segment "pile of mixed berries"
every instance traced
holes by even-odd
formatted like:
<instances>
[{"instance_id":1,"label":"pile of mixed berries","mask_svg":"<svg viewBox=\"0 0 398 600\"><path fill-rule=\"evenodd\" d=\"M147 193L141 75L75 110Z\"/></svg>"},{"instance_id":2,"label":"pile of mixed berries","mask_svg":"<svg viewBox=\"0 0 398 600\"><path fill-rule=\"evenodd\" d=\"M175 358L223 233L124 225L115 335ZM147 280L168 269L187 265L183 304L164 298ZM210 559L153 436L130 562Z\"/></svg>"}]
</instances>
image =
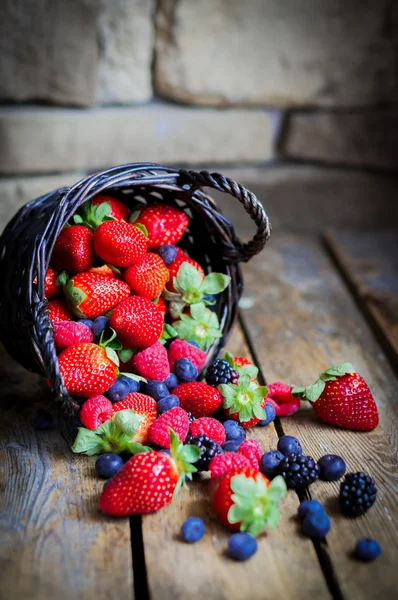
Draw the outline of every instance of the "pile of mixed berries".
<instances>
[{"instance_id":1,"label":"pile of mixed berries","mask_svg":"<svg viewBox=\"0 0 398 600\"><path fill-rule=\"evenodd\" d=\"M278 381L266 387L258 383L258 369L247 359L227 353L206 367L207 353L222 334L215 310L218 295L231 283L228 275L213 272L205 275L203 268L179 247L190 222L185 212L164 204L139 206L132 213L120 198L101 195L82 206L56 239L45 283L60 371L65 387L80 408L77 434L72 450L77 453L99 456L96 462L97 473L107 480L98 504L103 512L116 516L152 513L167 505L186 483L201 472L208 472L212 506L221 523L237 532L230 538L229 551L232 557L243 561L257 550L256 535L277 526L279 516L278 504L289 489L303 490L320 478L333 482L343 477L347 468L342 458L330 454L317 460L303 454L299 441L287 435L280 438L277 449L264 452L256 440L246 439L249 428L268 426L275 418L295 414L302 400L310 400L318 417L327 423L358 430L370 430L378 425L377 407L366 384L348 363L327 369L313 386L298 389ZM344 515L355 516L365 513L377 499L373 479L362 473L347 473L341 485L339 500ZM302 533L322 540L330 530L330 519L318 502L301 503ZM190 543L200 540L206 532L202 520L193 516L183 524L181 538ZM49 428L42 414L36 425Z\"/></svg>"}]
</instances>

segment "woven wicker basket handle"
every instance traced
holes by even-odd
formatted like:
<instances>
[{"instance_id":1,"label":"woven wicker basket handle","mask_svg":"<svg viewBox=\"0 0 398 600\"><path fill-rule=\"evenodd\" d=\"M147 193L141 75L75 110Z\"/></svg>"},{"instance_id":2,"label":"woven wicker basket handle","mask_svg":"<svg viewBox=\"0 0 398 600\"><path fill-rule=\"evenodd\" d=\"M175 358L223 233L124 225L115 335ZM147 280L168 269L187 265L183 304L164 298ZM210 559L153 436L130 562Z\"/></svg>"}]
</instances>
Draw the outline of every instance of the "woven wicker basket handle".
<instances>
[{"instance_id":1,"label":"woven wicker basket handle","mask_svg":"<svg viewBox=\"0 0 398 600\"><path fill-rule=\"evenodd\" d=\"M193 171L180 170L180 176L183 182L191 184L194 188L203 187L210 187L222 192L230 194L238 200L256 224L257 231L252 240L246 243L242 243L236 237L235 244L235 251L233 256L228 257L235 262L246 262L263 249L271 233L271 225L268 217L262 205L254 194L238 183L218 173L210 173L206 171L197 172Z\"/></svg>"}]
</instances>

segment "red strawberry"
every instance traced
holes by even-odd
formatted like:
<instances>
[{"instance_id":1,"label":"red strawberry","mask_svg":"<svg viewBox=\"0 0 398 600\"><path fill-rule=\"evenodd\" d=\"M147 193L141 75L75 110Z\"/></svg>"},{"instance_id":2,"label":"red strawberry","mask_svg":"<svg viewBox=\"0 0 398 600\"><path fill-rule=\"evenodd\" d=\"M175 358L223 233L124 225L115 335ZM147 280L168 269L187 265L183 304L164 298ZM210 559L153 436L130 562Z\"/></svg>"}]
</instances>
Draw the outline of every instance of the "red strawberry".
<instances>
[{"instance_id":1,"label":"red strawberry","mask_svg":"<svg viewBox=\"0 0 398 600\"><path fill-rule=\"evenodd\" d=\"M66 271L70 274L86 271L92 267L94 262L95 256L93 246L93 235L88 228L80 225L73 225L62 230L56 241L52 255L52 262L58 271Z\"/></svg>"},{"instance_id":2,"label":"red strawberry","mask_svg":"<svg viewBox=\"0 0 398 600\"><path fill-rule=\"evenodd\" d=\"M48 302L49 313L49 317L53 323L61 321L73 320L73 316L70 311L64 299L55 299Z\"/></svg>"},{"instance_id":3,"label":"red strawberry","mask_svg":"<svg viewBox=\"0 0 398 600\"><path fill-rule=\"evenodd\" d=\"M370 431L376 428L379 422L377 407L369 387L361 376L355 372L350 363L345 363L326 370L314 385L306 388L293 388L292 394L313 403L313 407L318 417L323 421L330 424L354 430Z\"/></svg>"},{"instance_id":4,"label":"red strawberry","mask_svg":"<svg viewBox=\"0 0 398 600\"><path fill-rule=\"evenodd\" d=\"M233 369L237 372L239 376L250 373L251 377L251 381L257 383L257 379L258 369L254 366L252 362L244 357L238 356L234 356L230 353L224 353L223 359L227 361Z\"/></svg>"},{"instance_id":5,"label":"red strawberry","mask_svg":"<svg viewBox=\"0 0 398 600\"><path fill-rule=\"evenodd\" d=\"M86 428L93 430L97 429L100 425L109 419L112 415L113 405L105 396L97 395L90 398L84 402L79 415L82 423Z\"/></svg>"},{"instance_id":6,"label":"red strawberry","mask_svg":"<svg viewBox=\"0 0 398 600\"><path fill-rule=\"evenodd\" d=\"M110 325L116 332L123 345L128 348L138 348L151 346L160 338L163 328L163 315L154 303L147 299L136 296L132 296L121 301L113 311L110 318Z\"/></svg>"},{"instance_id":7,"label":"red strawberry","mask_svg":"<svg viewBox=\"0 0 398 600\"><path fill-rule=\"evenodd\" d=\"M53 298L59 294L61 287L56 281L57 275L56 271L50 266L49 267L46 274L45 281L45 288L44 293L46 298L49 299Z\"/></svg>"},{"instance_id":8,"label":"red strawberry","mask_svg":"<svg viewBox=\"0 0 398 600\"><path fill-rule=\"evenodd\" d=\"M247 458L250 462L250 466L258 470L259 470L259 462L263 454L263 453L259 444L255 439L244 440L239 448L238 452Z\"/></svg>"},{"instance_id":9,"label":"red strawberry","mask_svg":"<svg viewBox=\"0 0 398 600\"><path fill-rule=\"evenodd\" d=\"M138 263L128 267L124 273L124 279L132 289L133 293L152 300L160 295L169 278L169 273L167 268L161 257L157 254L147 252Z\"/></svg>"},{"instance_id":10,"label":"red strawberry","mask_svg":"<svg viewBox=\"0 0 398 600\"><path fill-rule=\"evenodd\" d=\"M105 350L96 344L90 343L80 343L68 347L59 355L58 359L60 371L64 381L65 386L69 393L82 397L88 397L101 394L107 390L116 380L116 365L108 357Z\"/></svg>"},{"instance_id":11,"label":"red strawberry","mask_svg":"<svg viewBox=\"0 0 398 600\"><path fill-rule=\"evenodd\" d=\"M201 266L194 260L188 257L181 249L177 247L177 255L174 261L167 266L169 273L169 281L166 287L169 291L174 292L176 291L174 287L173 282L174 277L176 277L181 266L185 262L187 262L193 266L201 273L203 278L206 276Z\"/></svg>"},{"instance_id":12,"label":"red strawberry","mask_svg":"<svg viewBox=\"0 0 398 600\"><path fill-rule=\"evenodd\" d=\"M157 303L156 301L156 305L162 314L165 316L167 312L167 309L165 300L161 297L159 297Z\"/></svg>"},{"instance_id":13,"label":"red strawberry","mask_svg":"<svg viewBox=\"0 0 398 600\"><path fill-rule=\"evenodd\" d=\"M286 384L281 382L276 382L269 385L268 388L269 392L266 401L270 403L274 408L277 416L288 416L294 414L300 407L300 398L295 398L292 394L292 386Z\"/></svg>"},{"instance_id":14,"label":"red strawberry","mask_svg":"<svg viewBox=\"0 0 398 600\"><path fill-rule=\"evenodd\" d=\"M94 338L92 331L86 324L72 321L58 321L55 326L53 335L56 348L59 352L72 345L82 342L92 342Z\"/></svg>"},{"instance_id":15,"label":"red strawberry","mask_svg":"<svg viewBox=\"0 0 398 600\"><path fill-rule=\"evenodd\" d=\"M230 471L224 476L211 480L212 505L220 521L226 526L235 530L247 531L255 536L262 532L266 523L271 530L277 525L279 518L279 512L276 502L286 495L286 485L282 477L278 476L270 483L268 479L256 469L244 467Z\"/></svg>"},{"instance_id":16,"label":"red strawberry","mask_svg":"<svg viewBox=\"0 0 398 600\"><path fill-rule=\"evenodd\" d=\"M121 275L119 270L115 267L111 268L109 265L104 264L104 265L97 267L93 267L88 271L91 273L96 273L102 275L108 276L114 278L120 278Z\"/></svg>"},{"instance_id":17,"label":"red strawberry","mask_svg":"<svg viewBox=\"0 0 398 600\"><path fill-rule=\"evenodd\" d=\"M138 414L144 417L135 435L131 441L134 442L145 443L147 440L149 427L153 424L157 417L157 409L155 400L149 396L139 393L131 393L123 400L113 404L113 414L122 410L128 409L133 410Z\"/></svg>"},{"instance_id":18,"label":"red strawberry","mask_svg":"<svg viewBox=\"0 0 398 600\"><path fill-rule=\"evenodd\" d=\"M104 222L95 230L94 237L94 249L98 256L107 263L120 267L126 267L139 262L146 252L147 248L147 239L143 232L136 226L123 221L112 220Z\"/></svg>"},{"instance_id":19,"label":"red strawberry","mask_svg":"<svg viewBox=\"0 0 398 600\"><path fill-rule=\"evenodd\" d=\"M205 435L214 440L217 444L222 445L226 441L226 437L225 430L222 424L216 419L209 417L202 417L193 421L190 428L191 434L192 436Z\"/></svg>"},{"instance_id":20,"label":"red strawberry","mask_svg":"<svg viewBox=\"0 0 398 600\"><path fill-rule=\"evenodd\" d=\"M216 478L221 477L229 472L234 470L248 467L249 469L251 466L249 460L242 454L235 452L225 452L225 453L214 456L209 465L209 469L212 478Z\"/></svg>"},{"instance_id":21,"label":"red strawberry","mask_svg":"<svg viewBox=\"0 0 398 600\"><path fill-rule=\"evenodd\" d=\"M76 316L93 319L107 312L113 308L122 300L130 295L130 288L125 282L108 276L90 272L86 272L77 274L64 285L64 291L70 308ZM60 276L59 281L67 281Z\"/></svg>"},{"instance_id":22,"label":"red strawberry","mask_svg":"<svg viewBox=\"0 0 398 600\"><path fill-rule=\"evenodd\" d=\"M159 342L155 342L153 345L134 355L131 360L131 363L139 375L147 379L163 381L167 378L170 373L170 369L168 361L167 351L163 345Z\"/></svg>"},{"instance_id":23,"label":"red strawberry","mask_svg":"<svg viewBox=\"0 0 398 600\"><path fill-rule=\"evenodd\" d=\"M148 249L157 249L161 246L167 244L173 245L179 241L183 235L189 223L188 217L181 211L171 206L161 204L157 205L150 205L143 208L137 218L136 222L144 225L148 232Z\"/></svg>"},{"instance_id":24,"label":"red strawberry","mask_svg":"<svg viewBox=\"0 0 398 600\"><path fill-rule=\"evenodd\" d=\"M170 429L172 429L182 443L184 442L188 434L189 428L189 419L186 411L180 407L176 407L171 409L159 416L149 429L148 434L148 441L164 448L170 448Z\"/></svg>"},{"instance_id":25,"label":"red strawberry","mask_svg":"<svg viewBox=\"0 0 398 600\"><path fill-rule=\"evenodd\" d=\"M171 342L168 351L168 357L171 371L174 371L174 366L177 359L184 358L189 359L195 366L199 372L202 370L206 363L207 357L206 352L188 343L186 340L176 339Z\"/></svg>"},{"instance_id":26,"label":"red strawberry","mask_svg":"<svg viewBox=\"0 0 398 600\"><path fill-rule=\"evenodd\" d=\"M127 206L123 202L117 198L103 194L100 194L91 201L93 206L100 205L104 203L108 203L111 209L110 214L114 219L127 221L129 214L129 210Z\"/></svg>"},{"instance_id":27,"label":"red strawberry","mask_svg":"<svg viewBox=\"0 0 398 600\"><path fill-rule=\"evenodd\" d=\"M196 418L211 416L221 405L222 401L222 397L219 391L215 388L203 382L187 382L180 385L173 389L173 394L179 398L181 407L187 411L191 412Z\"/></svg>"},{"instance_id":28,"label":"red strawberry","mask_svg":"<svg viewBox=\"0 0 398 600\"><path fill-rule=\"evenodd\" d=\"M186 485L185 478L192 479L192 473L197 470L192 464L200 457L200 449L192 446L183 446L174 433L171 433L171 457L162 452L151 452L138 454L128 461L105 486L100 498L99 505L103 512L116 516L124 516L153 513L167 505L178 491L181 485Z\"/></svg>"}]
</instances>

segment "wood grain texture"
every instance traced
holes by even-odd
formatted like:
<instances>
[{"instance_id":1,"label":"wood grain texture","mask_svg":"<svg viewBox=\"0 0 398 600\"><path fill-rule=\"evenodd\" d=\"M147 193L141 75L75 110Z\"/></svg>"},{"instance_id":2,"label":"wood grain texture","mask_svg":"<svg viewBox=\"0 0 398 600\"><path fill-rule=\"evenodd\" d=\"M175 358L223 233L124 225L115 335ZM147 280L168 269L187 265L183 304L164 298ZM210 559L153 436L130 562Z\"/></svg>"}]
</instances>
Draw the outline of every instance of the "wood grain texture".
<instances>
[{"instance_id":1,"label":"wood grain texture","mask_svg":"<svg viewBox=\"0 0 398 600\"><path fill-rule=\"evenodd\" d=\"M338 265L361 305L371 319L387 349L397 369L398 367L398 229L394 231L363 232L341 231L330 231L325 236L326 243L336 260Z\"/></svg>"},{"instance_id":2,"label":"wood grain texture","mask_svg":"<svg viewBox=\"0 0 398 600\"><path fill-rule=\"evenodd\" d=\"M0 598L6 600L20 600L25 597L34 600L106 600L110 599L133 600L133 580L129 521L118 521L102 516L98 509L98 497L103 484L95 475L93 458L74 456L70 450L70 438L66 428L49 432L35 432L30 423L33 407L46 405L47 393L40 378L27 372L18 365L1 348L0 361L0 383L2 391L0 414Z\"/></svg>"},{"instance_id":3,"label":"wood grain texture","mask_svg":"<svg viewBox=\"0 0 398 600\"><path fill-rule=\"evenodd\" d=\"M309 597L330 598L312 543L298 533L298 526L295 516L297 511L298 501L294 494L289 494L281 506L281 522L276 530L259 537L259 552L247 563L236 563L225 554L230 533L217 520L210 505L207 480L192 482L188 491L183 490L178 499L160 512L143 517L143 533L149 590L152 600L190 599L195 600L261 600L265 598L292 599L304 599ZM193 545L185 544L180 540L179 533L182 523L189 516L199 516L205 521L206 534L202 541ZM270 426L253 430L251 435L257 438L265 451L276 447L277 439L275 428ZM249 357L241 332L236 326L227 347L231 352Z\"/></svg>"},{"instance_id":4,"label":"wood grain texture","mask_svg":"<svg viewBox=\"0 0 398 600\"><path fill-rule=\"evenodd\" d=\"M323 248L321 242L300 236L284 234L275 237L263 254L255 258L248 266L245 274L246 290L242 305L242 320L250 335L258 361L268 382L280 380L299 385L309 385L328 365L351 361L368 382L374 394L380 412L380 426L371 433L353 432L331 427L318 421L311 407L302 402L302 410L292 417L281 419L285 433L297 436L301 440L305 453L318 458L327 452L343 455L350 471L364 470L374 477L379 491L376 504L366 515L356 520L344 518L339 512L337 504L338 484L316 482L311 488L312 495L322 501L333 518L332 530L327 538L328 549L344 595L350 599L397 598L398 507L397 502L398 481L397 458L397 443L398 423L397 418L398 382L366 323ZM352 559L350 554L358 538L369 535L379 540L384 554L373 564L362 564Z\"/></svg>"}]
</instances>

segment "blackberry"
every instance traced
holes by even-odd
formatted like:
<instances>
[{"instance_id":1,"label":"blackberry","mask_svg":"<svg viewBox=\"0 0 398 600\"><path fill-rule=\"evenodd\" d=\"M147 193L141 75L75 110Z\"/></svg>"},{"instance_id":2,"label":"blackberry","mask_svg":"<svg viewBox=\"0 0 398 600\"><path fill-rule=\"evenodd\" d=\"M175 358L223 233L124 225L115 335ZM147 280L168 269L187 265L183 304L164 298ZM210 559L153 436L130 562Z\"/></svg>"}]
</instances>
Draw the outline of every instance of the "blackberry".
<instances>
[{"instance_id":1,"label":"blackberry","mask_svg":"<svg viewBox=\"0 0 398 600\"><path fill-rule=\"evenodd\" d=\"M189 411L186 411L187 415L188 415L189 423L192 424L192 423L195 419L194 415Z\"/></svg>"},{"instance_id":2,"label":"blackberry","mask_svg":"<svg viewBox=\"0 0 398 600\"><path fill-rule=\"evenodd\" d=\"M205 379L208 384L216 388L219 384L228 384L232 383L234 384L238 382L239 377L238 373L234 370L226 360L218 359L208 366Z\"/></svg>"},{"instance_id":3,"label":"blackberry","mask_svg":"<svg viewBox=\"0 0 398 600\"><path fill-rule=\"evenodd\" d=\"M355 473L347 473L340 486L339 502L343 513L347 516L353 517L361 515L367 512L374 503L376 499L377 491L374 480L369 476L361 472Z\"/></svg>"},{"instance_id":4,"label":"blackberry","mask_svg":"<svg viewBox=\"0 0 398 600\"><path fill-rule=\"evenodd\" d=\"M305 456L294 453L290 453L280 461L277 472L285 479L287 487L293 489L305 487L318 480L320 470L314 459L309 456Z\"/></svg>"},{"instance_id":5,"label":"blackberry","mask_svg":"<svg viewBox=\"0 0 398 600\"><path fill-rule=\"evenodd\" d=\"M194 445L201 449L201 455L197 462L193 465L200 471L208 471L208 466L213 457L219 454L223 453L222 448L212 439L205 435L199 435L197 436L188 436L185 443L188 444Z\"/></svg>"}]
</instances>

